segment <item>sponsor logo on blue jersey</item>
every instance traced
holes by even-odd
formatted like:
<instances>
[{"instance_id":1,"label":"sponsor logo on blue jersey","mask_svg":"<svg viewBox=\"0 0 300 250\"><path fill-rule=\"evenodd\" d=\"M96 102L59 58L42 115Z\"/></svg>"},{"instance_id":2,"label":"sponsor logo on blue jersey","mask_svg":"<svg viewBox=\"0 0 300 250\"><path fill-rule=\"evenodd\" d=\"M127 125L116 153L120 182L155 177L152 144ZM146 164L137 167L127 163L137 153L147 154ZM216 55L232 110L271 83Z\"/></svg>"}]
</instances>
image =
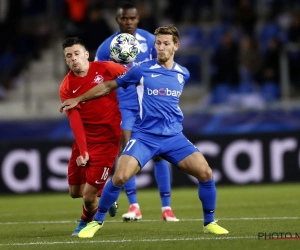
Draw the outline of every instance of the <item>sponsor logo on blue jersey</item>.
<instances>
[{"instance_id":1,"label":"sponsor logo on blue jersey","mask_svg":"<svg viewBox=\"0 0 300 250\"><path fill-rule=\"evenodd\" d=\"M147 93L149 96L153 95L168 96L172 96L177 97L179 98L182 93L181 91L173 90L172 90L168 88L151 89L147 87Z\"/></svg>"},{"instance_id":2,"label":"sponsor logo on blue jersey","mask_svg":"<svg viewBox=\"0 0 300 250\"><path fill-rule=\"evenodd\" d=\"M178 74L177 77L180 84L183 84L184 80L183 75L182 74Z\"/></svg>"}]
</instances>

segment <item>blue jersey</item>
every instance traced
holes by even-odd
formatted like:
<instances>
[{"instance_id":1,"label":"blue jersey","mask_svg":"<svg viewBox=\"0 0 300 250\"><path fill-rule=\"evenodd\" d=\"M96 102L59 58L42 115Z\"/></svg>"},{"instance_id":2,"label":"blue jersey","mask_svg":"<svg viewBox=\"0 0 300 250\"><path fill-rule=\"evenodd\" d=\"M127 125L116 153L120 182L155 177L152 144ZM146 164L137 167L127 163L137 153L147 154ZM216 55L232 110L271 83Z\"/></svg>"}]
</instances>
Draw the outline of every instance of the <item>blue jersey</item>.
<instances>
[{"instance_id":1,"label":"blue jersey","mask_svg":"<svg viewBox=\"0 0 300 250\"><path fill-rule=\"evenodd\" d=\"M155 36L147 31L141 29L137 29L135 35L136 39L140 42L140 53L134 63L138 63L150 60L156 57L156 51L154 45L155 40ZM137 103L137 96L135 86L131 86L126 89L121 88L117 89L118 98L119 102L119 107L125 109L138 110ZM110 44L114 37L122 32L118 31L108 38L101 44L97 50L96 54L95 61L105 61L110 60Z\"/></svg>"},{"instance_id":2,"label":"blue jersey","mask_svg":"<svg viewBox=\"0 0 300 250\"><path fill-rule=\"evenodd\" d=\"M184 67L174 62L173 68L169 70L161 66L156 59L154 59L136 66L115 80L118 85L124 88L131 85L136 85L139 105L138 113L135 124L132 130L134 132L141 132L155 135L166 136L172 136L181 132L182 130L182 125L183 115L179 105L179 98L182 92L185 82L189 79L190 75L189 71Z\"/></svg>"}]
</instances>

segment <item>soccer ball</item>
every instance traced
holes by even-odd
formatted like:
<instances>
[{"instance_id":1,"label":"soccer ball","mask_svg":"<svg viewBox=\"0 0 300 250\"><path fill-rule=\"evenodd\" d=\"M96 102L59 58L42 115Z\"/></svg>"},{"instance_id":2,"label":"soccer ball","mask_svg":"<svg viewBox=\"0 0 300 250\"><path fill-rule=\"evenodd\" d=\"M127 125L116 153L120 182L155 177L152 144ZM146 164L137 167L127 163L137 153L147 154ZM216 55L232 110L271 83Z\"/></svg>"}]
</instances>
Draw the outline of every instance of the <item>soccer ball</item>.
<instances>
[{"instance_id":1,"label":"soccer ball","mask_svg":"<svg viewBox=\"0 0 300 250\"><path fill-rule=\"evenodd\" d=\"M128 33L122 33L113 38L113 39L110 45L110 57L116 62L125 63L129 63L135 61L135 60L138 56L140 52L140 46L138 40L132 35Z\"/></svg>"}]
</instances>

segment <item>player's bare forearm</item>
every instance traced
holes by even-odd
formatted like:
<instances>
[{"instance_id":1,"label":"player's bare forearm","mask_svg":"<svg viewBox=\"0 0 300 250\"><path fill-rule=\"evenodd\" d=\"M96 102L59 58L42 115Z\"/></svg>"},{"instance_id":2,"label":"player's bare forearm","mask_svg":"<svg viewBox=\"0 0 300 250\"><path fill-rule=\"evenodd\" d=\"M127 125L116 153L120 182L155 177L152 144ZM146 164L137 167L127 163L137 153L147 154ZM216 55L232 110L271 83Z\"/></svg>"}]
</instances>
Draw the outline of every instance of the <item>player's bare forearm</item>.
<instances>
[{"instance_id":1,"label":"player's bare forearm","mask_svg":"<svg viewBox=\"0 0 300 250\"><path fill-rule=\"evenodd\" d=\"M109 80L111 81L106 81L101 84L99 84L94 87L78 97L69 99L62 103L60 107L60 112L64 111L62 110L67 110L75 107L78 103L92 99L102 96L117 88L118 88L118 86L115 80Z\"/></svg>"},{"instance_id":2,"label":"player's bare forearm","mask_svg":"<svg viewBox=\"0 0 300 250\"><path fill-rule=\"evenodd\" d=\"M115 80L109 80L111 81L106 81L101 84L99 84L94 87L83 94L77 97L80 103L81 102L86 101L92 99L102 96L117 88L118 86Z\"/></svg>"}]
</instances>

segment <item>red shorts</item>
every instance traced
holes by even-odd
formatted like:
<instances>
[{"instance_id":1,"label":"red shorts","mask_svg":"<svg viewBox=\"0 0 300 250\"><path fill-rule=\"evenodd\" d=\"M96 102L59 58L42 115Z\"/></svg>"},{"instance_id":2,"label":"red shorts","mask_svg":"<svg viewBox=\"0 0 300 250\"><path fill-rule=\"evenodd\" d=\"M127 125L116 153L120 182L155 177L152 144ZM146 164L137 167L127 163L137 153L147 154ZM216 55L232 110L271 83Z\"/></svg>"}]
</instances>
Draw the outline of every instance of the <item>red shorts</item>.
<instances>
[{"instance_id":1,"label":"red shorts","mask_svg":"<svg viewBox=\"0 0 300 250\"><path fill-rule=\"evenodd\" d=\"M120 143L116 143L94 144L88 144L89 161L85 167L81 167L77 166L76 161L77 157L80 155L79 150L76 143L74 141L72 148L72 152L69 163L68 168L68 185L79 185L87 183L91 185L99 190L102 190L107 180L111 173L115 160L119 153Z\"/></svg>"}]
</instances>

